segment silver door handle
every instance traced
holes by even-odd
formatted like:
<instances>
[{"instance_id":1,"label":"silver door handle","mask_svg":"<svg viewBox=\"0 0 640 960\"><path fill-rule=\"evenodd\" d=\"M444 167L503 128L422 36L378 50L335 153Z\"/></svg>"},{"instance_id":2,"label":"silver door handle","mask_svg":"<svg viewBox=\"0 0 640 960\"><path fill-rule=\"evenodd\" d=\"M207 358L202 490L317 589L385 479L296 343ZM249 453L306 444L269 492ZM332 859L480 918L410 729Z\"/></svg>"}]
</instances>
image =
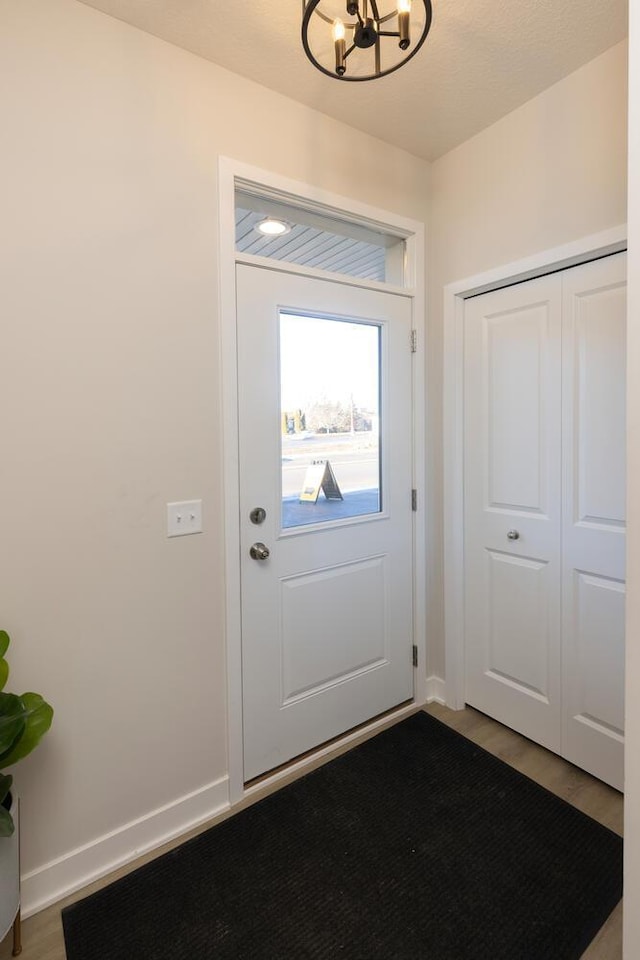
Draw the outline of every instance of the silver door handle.
<instances>
[{"instance_id":1,"label":"silver door handle","mask_svg":"<svg viewBox=\"0 0 640 960\"><path fill-rule=\"evenodd\" d=\"M520 538L520 534L518 530L512 529L507 532L507 538L510 540L517 540Z\"/></svg>"},{"instance_id":2,"label":"silver door handle","mask_svg":"<svg viewBox=\"0 0 640 960\"><path fill-rule=\"evenodd\" d=\"M263 542L255 542L250 548L250 556L255 560L263 561L269 558L270 554L269 548Z\"/></svg>"}]
</instances>

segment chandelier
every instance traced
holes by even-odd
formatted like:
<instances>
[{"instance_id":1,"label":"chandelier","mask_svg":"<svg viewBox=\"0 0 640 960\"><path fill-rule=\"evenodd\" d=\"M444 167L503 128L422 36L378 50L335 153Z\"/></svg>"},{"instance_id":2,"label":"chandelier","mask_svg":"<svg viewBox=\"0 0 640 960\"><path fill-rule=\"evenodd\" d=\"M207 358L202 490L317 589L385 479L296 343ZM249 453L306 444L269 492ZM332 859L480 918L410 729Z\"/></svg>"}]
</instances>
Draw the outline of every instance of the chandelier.
<instances>
[{"instance_id":1,"label":"chandelier","mask_svg":"<svg viewBox=\"0 0 640 960\"><path fill-rule=\"evenodd\" d=\"M414 56L425 41L431 25L432 15L431 0L387 0L303 0L302 41L307 56L320 71L337 79L351 81L364 81L384 76L396 70Z\"/></svg>"}]
</instances>

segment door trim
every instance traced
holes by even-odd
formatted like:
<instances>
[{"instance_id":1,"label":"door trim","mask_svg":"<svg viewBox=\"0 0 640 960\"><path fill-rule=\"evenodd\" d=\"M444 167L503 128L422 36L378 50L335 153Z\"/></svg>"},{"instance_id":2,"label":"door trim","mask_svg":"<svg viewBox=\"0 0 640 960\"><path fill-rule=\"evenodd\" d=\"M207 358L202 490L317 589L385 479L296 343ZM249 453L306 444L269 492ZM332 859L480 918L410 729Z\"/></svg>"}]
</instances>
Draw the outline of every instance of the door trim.
<instances>
[{"instance_id":1,"label":"door trim","mask_svg":"<svg viewBox=\"0 0 640 960\"><path fill-rule=\"evenodd\" d=\"M425 255L424 224L225 157L220 156L218 170L219 336L219 396L222 408L223 489L223 514L225 573L225 604L224 619L227 683L227 725L229 797L232 807L254 791L244 789L243 756L239 513L239 449L238 438L235 268L238 260L289 272L300 272L300 268L236 254L234 193L237 181L249 182L265 192L273 191L291 196L314 209L323 208L330 212L338 210L368 225L375 224L406 237L406 275L410 285L402 289L377 283L368 284L355 278L309 270L306 275L405 295L413 300L413 326L418 333L413 368L412 407L413 486L419 491L418 509L413 515L413 643L417 646L420 668L414 671L414 701L409 707L399 708L398 717L413 710L427 700L426 655L426 507L427 502L425 450L429 448L426 435L425 324ZM330 751L320 749L292 766L297 770L311 765L318 756ZM358 730L359 737L389 721L389 715ZM343 739L332 743L331 750L354 739L355 734L346 733ZM274 783L283 778L281 773L272 777ZM263 777L262 786L272 781Z\"/></svg>"},{"instance_id":2,"label":"door trim","mask_svg":"<svg viewBox=\"0 0 640 960\"><path fill-rule=\"evenodd\" d=\"M444 696L446 705L452 709L461 709L465 706L464 683L465 627L464 620L464 342L463 334L464 301L470 297L571 267L625 250L627 246L627 226L621 225L613 228L452 283L444 287L444 347L443 434L446 439L444 446L444 619L445 665Z\"/></svg>"}]
</instances>

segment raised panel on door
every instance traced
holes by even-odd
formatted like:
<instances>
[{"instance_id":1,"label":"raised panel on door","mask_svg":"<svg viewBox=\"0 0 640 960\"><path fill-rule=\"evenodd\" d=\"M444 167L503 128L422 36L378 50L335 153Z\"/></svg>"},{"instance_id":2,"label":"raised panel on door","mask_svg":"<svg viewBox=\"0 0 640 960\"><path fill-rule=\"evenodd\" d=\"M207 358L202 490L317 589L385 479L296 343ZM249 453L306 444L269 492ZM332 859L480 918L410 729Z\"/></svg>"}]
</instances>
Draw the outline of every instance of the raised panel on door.
<instances>
[{"instance_id":1,"label":"raised panel on door","mask_svg":"<svg viewBox=\"0 0 640 960\"><path fill-rule=\"evenodd\" d=\"M560 748L560 431L560 279L555 275L476 297L465 303L465 669L467 702L552 749Z\"/></svg>"},{"instance_id":2,"label":"raised panel on door","mask_svg":"<svg viewBox=\"0 0 640 960\"><path fill-rule=\"evenodd\" d=\"M489 594L489 639L486 675L528 696L532 696L548 704L549 682L549 662L547 616L547 601L549 590L549 564L543 561L533 560L487 549L485 556L488 564Z\"/></svg>"},{"instance_id":3,"label":"raised panel on door","mask_svg":"<svg viewBox=\"0 0 640 960\"><path fill-rule=\"evenodd\" d=\"M621 254L568 270L563 276L563 696L563 756L621 790L623 782L625 536L626 322L626 256Z\"/></svg>"},{"instance_id":4,"label":"raised panel on door","mask_svg":"<svg viewBox=\"0 0 640 960\"><path fill-rule=\"evenodd\" d=\"M380 556L282 578L280 582L281 658L281 707L323 691L376 667L384 665L387 659L388 623L386 595L389 577L386 557ZM354 609L358 611L357 621L347 613Z\"/></svg>"}]
</instances>

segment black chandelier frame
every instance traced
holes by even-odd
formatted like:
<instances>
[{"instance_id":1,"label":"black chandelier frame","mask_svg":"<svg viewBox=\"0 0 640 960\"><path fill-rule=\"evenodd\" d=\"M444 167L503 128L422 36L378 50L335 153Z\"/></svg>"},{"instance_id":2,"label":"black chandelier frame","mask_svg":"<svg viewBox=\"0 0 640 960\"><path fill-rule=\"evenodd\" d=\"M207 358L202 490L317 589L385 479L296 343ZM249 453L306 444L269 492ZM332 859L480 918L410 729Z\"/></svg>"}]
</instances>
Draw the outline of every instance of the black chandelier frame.
<instances>
[{"instance_id":1,"label":"black chandelier frame","mask_svg":"<svg viewBox=\"0 0 640 960\"><path fill-rule=\"evenodd\" d=\"M353 36L351 46L345 44L343 64L354 51L374 46L374 55L375 69L373 73L357 76L349 75L345 68L341 73L326 66L315 57L311 50L308 37L309 25L314 14L327 23L329 27L333 26L335 20L318 9L323 0L302 0L303 13L302 24L302 42L306 55L316 68L326 75L338 80L352 82L364 82L391 74L406 64L419 50L427 38L432 22L432 9L431 0L412 0L416 4L420 4L424 7L425 19L423 28L418 41L405 47L403 43L399 43L400 48L407 51L405 56L391 67L385 69L381 69L381 38L401 38L400 31L383 30L379 29L393 19L400 19L397 8L380 17L378 0L350 0L345 5L346 12L357 17L356 22L344 23L345 33L352 31ZM355 37L358 30L363 42L355 43ZM364 18L360 11L361 4L364 14Z\"/></svg>"}]
</instances>

